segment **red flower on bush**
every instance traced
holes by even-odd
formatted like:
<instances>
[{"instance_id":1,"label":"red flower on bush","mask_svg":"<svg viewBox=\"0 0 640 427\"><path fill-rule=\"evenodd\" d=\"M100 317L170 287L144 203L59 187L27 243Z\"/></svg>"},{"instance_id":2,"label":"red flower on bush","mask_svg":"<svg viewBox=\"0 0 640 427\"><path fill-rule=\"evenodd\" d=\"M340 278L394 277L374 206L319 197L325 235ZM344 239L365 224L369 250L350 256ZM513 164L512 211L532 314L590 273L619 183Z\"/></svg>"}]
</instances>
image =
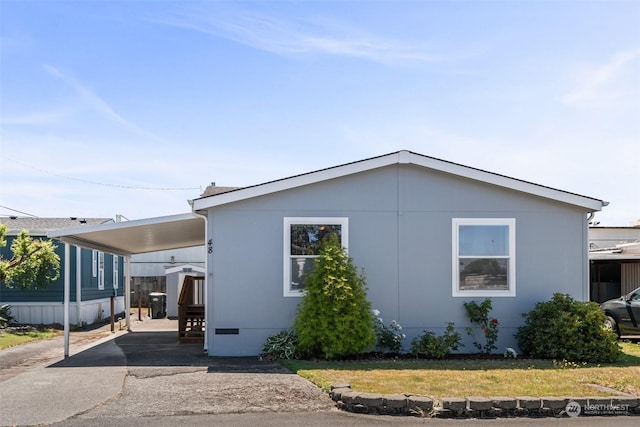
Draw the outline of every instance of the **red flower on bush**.
<instances>
[{"instance_id":1,"label":"red flower on bush","mask_svg":"<svg viewBox=\"0 0 640 427\"><path fill-rule=\"evenodd\" d=\"M492 318L490 322L495 325L498 325L499 322L498 321L496 318Z\"/></svg>"}]
</instances>

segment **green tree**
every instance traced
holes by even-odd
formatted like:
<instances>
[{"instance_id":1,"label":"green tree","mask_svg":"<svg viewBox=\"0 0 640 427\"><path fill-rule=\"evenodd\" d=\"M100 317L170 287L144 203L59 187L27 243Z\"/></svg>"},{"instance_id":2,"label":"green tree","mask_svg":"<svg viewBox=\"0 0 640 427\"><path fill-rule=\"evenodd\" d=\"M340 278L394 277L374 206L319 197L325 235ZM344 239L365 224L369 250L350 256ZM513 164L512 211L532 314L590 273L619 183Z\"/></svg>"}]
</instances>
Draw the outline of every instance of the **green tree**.
<instances>
[{"instance_id":1,"label":"green tree","mask_svg":"<svg viewBox=\"0 0 640 427\"><path fill-rule=\"evenodd\" d=\"M60 265L60 258L55 252L56 247L51 240L32 239L24 229L15 239L11 246L12 257L8 259L0 258L0 281L10 288L33 289L40 287L46 287L59 277ZM7 229L6 224L0 224L0 247L5 247L7 243L6 239Z\"/></svg>"},{"instance_id":2,"label":"green tree","mask_svg":"<svg viewBox=\"0 0 640 427\"><path fill-rule=\"evenodd\" d=\"M359 273L352 260L341 246L336 236L328 239L323 245L312 270L304 283L306 292L299 306L294 325L298 338L298 347L304 355L328 358L339 358L359 353L374 345L376 340L374 320L371 311L371 305L367 299L364 273Z\"/></svg>"}]
</instances>

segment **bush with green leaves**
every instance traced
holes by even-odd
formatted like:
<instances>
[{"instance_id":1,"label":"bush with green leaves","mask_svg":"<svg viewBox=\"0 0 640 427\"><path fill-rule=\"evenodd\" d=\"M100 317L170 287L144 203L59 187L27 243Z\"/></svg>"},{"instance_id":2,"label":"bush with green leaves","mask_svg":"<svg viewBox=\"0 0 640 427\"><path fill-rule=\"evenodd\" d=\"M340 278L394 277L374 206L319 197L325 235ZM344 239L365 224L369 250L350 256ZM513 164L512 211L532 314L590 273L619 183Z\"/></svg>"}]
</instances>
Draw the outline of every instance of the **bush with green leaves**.
<instances>
[{"instance_id":1,"label":"bush with green leaves","mask_svg":"<svg viewBox=\"0 0 640 427\"><path fill-rule=\"evenodd\" d=\"M466 332L473 340L474 347L479 351L488 354L497 349L496 343L498 336L498 327L499 323L497 319L488 317L492 307L491 298L487 298L479 304L475 301L465 302L464 305L467 315L471 322L477 324L480 328L485 339L485 344L480 343L476 338L473 327L467 327Z\"/></svg>"},{"instance_id":2,"label":"bush with green leaves","mask_svg":"<svg viewBox=\"0 0 640 427\"><path fill-rule=\"evenodd\" d=\"M448 322L444 332L442 336L436 336L432 331L425 331L424 334L413 339L411 345L411 352L414 356L419 357L439 359L443 358L465 345L461 343L461 335L455 329L453 322Z\"/></svg>"},{"instance_id":3,"label":"bush with green leaves","mask_svg":"<svg viewBox=\"0 0 640 427\"><path fill-rule=\"evenodd\" d=\"M596 303L592 302L585 303L577 301L567 294L556 293L550 301L537 303L531 311L524 315L525 319L525 325L519 328L515 336L522 351L530 357L563 360L574 362L605 363L616 361L622 352L614 332L605 328L605 316Z\"/></svg>"},{"instance_id":4,"label":"bush with green leaves","mask_svg":"<svg viewBox=\"0 0 640 427\"><path fill-rule=\"evenodd\" d=\"M373 318L370 304L367 298L364 274L358 271L352 260L341 246L337 237L333 236L323 243L313 268L308 277L304 280L305 294L300 303L294 325L298 338L298 347L304 355L329 359L345 357L362 352L375 344L376 338Z\"/></svg>"},{"instance_id":5,"label":"bush with green leaves","mask_svg":"<svg viewBox=\"0 0 640 427\"><path fill-rule=\"evenodd\" d=\"M402 327L396 320L392 320L388 326L385 325L383 320L380 316L380 311L375 308L372 312L374 319L376 338L376 348L380 351L384 352L387 351L393 353L399 353L402 349L402 344L406 336L402 331Z\"/></svg>"},{"instance_id":6,"label":"bush with green leaves","mask_svg":"<svg viewBox=\"0 0 640 427\"><path fill-rule=\"evenodd\" d=\"M295 359L299 356L297 348L297 336L294 330L283 330L278 333L270 336L265 341L262 351L261 356L270 359L278 360L279 359Z\"/></svg>"},{"instance_id":7,"label":"bush with green leaves","mask_svg":"<svg viewBox=\"0 0 640 427\"><path fill-rule=\"evenodd\" d=\"M0 329L7 328L14 320L14 318L11 313L11 306L7 304L5 304L0 306Z\"/></svg>"}]
</instances>

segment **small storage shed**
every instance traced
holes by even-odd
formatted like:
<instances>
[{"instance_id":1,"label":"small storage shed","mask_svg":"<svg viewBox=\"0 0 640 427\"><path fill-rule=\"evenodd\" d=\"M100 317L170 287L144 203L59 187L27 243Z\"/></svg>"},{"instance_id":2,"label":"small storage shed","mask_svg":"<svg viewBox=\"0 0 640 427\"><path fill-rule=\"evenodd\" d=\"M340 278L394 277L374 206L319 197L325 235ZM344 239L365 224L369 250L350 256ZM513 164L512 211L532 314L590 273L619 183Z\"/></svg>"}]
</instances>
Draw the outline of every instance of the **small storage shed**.
<instances>
[{"instance_id":1,"label":"small storage shed","mask_svg":"<svg viewBox=\"0 0 640 427\"><path fill-rule=\"evenodd\" d=\"M178 319L178 299L181 292L185 276L190 275L190 276L203 277L205 272L205 268L189 264L184 265L174 266L165 268L167 303L167 317L171 319Z\"/></svg>"}]
</instances>

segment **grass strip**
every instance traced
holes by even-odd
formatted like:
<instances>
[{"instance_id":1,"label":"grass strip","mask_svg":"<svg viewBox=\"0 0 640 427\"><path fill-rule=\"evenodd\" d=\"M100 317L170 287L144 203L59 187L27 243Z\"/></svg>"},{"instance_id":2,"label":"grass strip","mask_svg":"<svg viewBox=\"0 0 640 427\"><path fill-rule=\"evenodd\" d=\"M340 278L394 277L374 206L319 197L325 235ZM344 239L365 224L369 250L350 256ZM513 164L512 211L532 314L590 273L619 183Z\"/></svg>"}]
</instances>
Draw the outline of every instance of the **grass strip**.
<instances>
[{"instance_id":1,"label":"grass strip","mask_svg":"<svg viewBox=\"0 0 640 427\"><path fill-rule=\"evenodd\" d=\"M284 366L327 391L332 383L349 383L353 390L374 393L406 393L428 396L435 398L477 396L569 396L574 397L597 396L609 396L624 393L640 396L640 344L625 341L622 345L624 355L614 364L582 364L559 361L528 359L453 360L314 361L294 360L280 361Z\"/></svg>"},{"instance_id":2,"label":"grass strip","mask_svg":"<svg viewBox=\"0 0 640 427\"><path fill-rule=\"evenodd\" d=\"M51 329L37 330L39 329L15 330L8 329L0 331L0 350L23 344L29 342L50 338L58 334L58 331Z\"/></svg>"}]
</instances>

